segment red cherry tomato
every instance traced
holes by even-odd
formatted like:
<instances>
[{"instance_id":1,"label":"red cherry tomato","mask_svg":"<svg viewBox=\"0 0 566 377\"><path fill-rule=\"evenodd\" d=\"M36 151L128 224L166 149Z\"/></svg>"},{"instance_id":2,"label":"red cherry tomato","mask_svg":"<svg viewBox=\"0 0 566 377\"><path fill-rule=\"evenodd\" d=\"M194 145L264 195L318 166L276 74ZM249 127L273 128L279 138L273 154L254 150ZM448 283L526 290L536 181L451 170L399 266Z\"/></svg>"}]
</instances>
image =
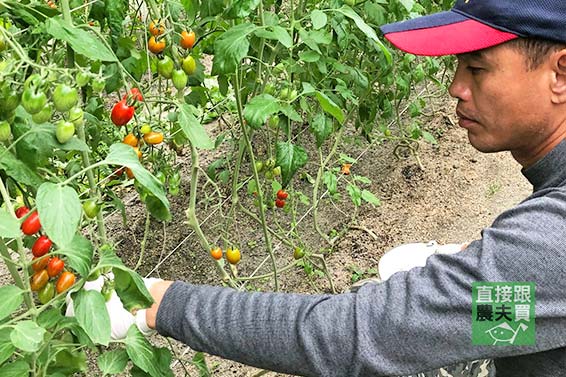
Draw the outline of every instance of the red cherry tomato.
<instances>
[{"instance_id":1,"label":"red cherry tomato","mask_svg":"<svg viewBox=\"0 0 566 377\"><path fill-rule=\"evenodd\" d=\"M277 191L277 198L281 200L286 200L288 197L288 193L281 189Z\"/></svg>"},{"instance_id":2,"label":"red cherry tomato","mask_svg":"<svg viewBox=\"0 0 566 377\"><path fill-rule=\"evenodd\" d=\"M16 209L15 213L17 217L17 218L21 218L25 216L30 211L28 207L24 206L23 206Z\"/></svg>"},{"instance_id":3,"label":"red cherry tomato","mask_svg":"<svg viewBox=\"0 0 566 377\"><path fill-rule=\"evenodd\" d=\"M36 257L40 257L48 253L52 245L52 242L47 236L43 235L37 239L32 247L32 254Z\"/></svg>"},{"instance_id":4,"label":"red cherry tomato","mask_svg":"<svg viewBox=\"0 0 566 377\"><path fill-rule=\"evenodd\" d=\"M54 277L58 275L62 272L65 265L64 261L57 257L54 257L49 260L47 267L47 271L50 278Z\"/></svg>"},{"instance_id":5,"label":"red cherry tomato","mask_svg":"<svg viewBox=\"0 0 566 377\"><path fill-rule=\"evenodd\" d=\"M41 228L41 224L39 218L38 212L36 211L35 211L29 215L24 221L21 226L21 228L24 234L28 235L32 235L38 232Z\"/></svg>"},{"instance_id":6,"label":"red cherry tomato","mask_svg":"<svg viewBox=\"0 0 566 377\"><path fill-rule=\"evenodd\" d=\"M285 200L277 199L276 198L275 203L276 207L281 208L283 208L285 205Z\"/></svg>"},{"instance_id":7,"label":"red cherry tomato","mask_svg":"<svg viewBox=\"0 0 566 377\"><path fill-rule=\"evenodd\" d=\"M111 115L111 119L113 123L117 126L122 126L128 123L133 117L135 111L135 107L127 105L127 99L123 99L115 104L112 110Z\"/></svg>"}]
</instances>

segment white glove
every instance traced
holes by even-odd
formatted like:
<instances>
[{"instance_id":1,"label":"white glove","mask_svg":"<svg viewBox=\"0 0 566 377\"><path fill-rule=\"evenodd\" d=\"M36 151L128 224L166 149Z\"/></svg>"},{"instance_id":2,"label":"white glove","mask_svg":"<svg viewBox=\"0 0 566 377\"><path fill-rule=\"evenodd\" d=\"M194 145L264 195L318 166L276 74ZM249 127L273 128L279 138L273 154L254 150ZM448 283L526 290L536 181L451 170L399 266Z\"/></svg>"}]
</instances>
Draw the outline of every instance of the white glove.
<instances>
[{"instance_id":1,"label":"white glove","mask_svg":"<svg viewBox=\"0 0 566 377\"><path fill-rule=\"evenodd\" d=\"M125 309L120 299L115 290L113 290L110 299L106 302L106 306L110 318L111 326L111 339L116 340L125 339L128 329L135 323L139 330L146 336L155 332L147 326L146 319L146 309L140 309L134 315ZM88 290L93 290L101 292L105 278L102 274L99 278L93 281L86 282L83 289ZM74 314L73 300L68 293L66 297L67 307L65 315L73 318ZM156 282L162 281L162 279L152 278L143 279L148 292ZM106 275L109 280L115 279L111 272Z\"/></svg>"}]
</instances>

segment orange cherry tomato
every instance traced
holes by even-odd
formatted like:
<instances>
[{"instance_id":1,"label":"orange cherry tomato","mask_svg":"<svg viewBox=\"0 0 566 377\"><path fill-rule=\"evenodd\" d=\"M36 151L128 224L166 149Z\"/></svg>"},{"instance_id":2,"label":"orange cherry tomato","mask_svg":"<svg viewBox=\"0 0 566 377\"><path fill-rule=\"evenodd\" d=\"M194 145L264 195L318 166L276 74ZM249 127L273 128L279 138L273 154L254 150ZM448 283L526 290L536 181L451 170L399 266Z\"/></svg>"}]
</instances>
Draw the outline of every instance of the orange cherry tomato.
<instances>
[{"instance_id":1,"label":"orange cherry tomato","mask_svg":"<svg viewBox=\"0 0 566 377\"><path fill-rule=\"evenodd\" d=\"M49 277L48 273L46 269L42 269L32 275L30 283L32 292L33 291L38 291L42 289L47 283L49 281Z\"/></svg>"},{"instance_id":2,"label":"orange cherry tomato","mask_svg":"<svg viewBox=\"0 0 566 377\"><path fill-rule=\"evenodd\" d=\"M223 254L221 249L217 247L216 248L212 248L210 251L211 256L216 260L220 260L222 258L222 254Z\"/></svg>"},{"instance_id":3,"label":"orange cherry tomato","mask_svg":"<svg viewBox=\"0 0 566 377\"><path fill-rule=\"evenodd\" d=\"M61 274L61 275L57 281L56 285L56 289L57 293L61 293L65 291L71 287L75 282L75 276L72 272L66 271Z\"/></svg>"},{"instance_id":4,"label":"orange cherry tomato","mask_svg":"<svg viewBox=\"0 0 566 377\"><path fill-rule=\"evenodd\" d=\"M180 43L181 47L185 48L186 49L192 49L195 43L196 39L196 35L193 31L187 32L186 30L181 32L181 38Z\"/></svg>"},{"instance_id":5,"label":"orange cherry tomato","mask_svg":"<svg viewBox=\"0 0 566 377\"><path fill-rule=\"evenodd\" d=\"M154 36L158 36L164 33L165 29L164 25L158 20L154 20L150 22L149 26L149 30L150 34Z\"/></svg>"},{"instance_id":6,"label":"orange cherry tomato","mask_svg":"<svg viewBox=\"0 0 566 377\"><path fill-rule=\"evenodd\" d=\"M132 134L131 133L127 135L126 135L123 140L123 143L129 145L133 147L137 147L139 142L138 138Z\"/></svg>"},{"instance_id":7,"label":"orange cherry tomato","mask_svg":"<svg viewBox=\"0 0 566 377\"><path fill-rule=\"evenodd\" d=\"M163 142L164 138L163 134L159 132L152 131L147 133L142 137L147 144L154 145L161 144L159 143Z\"/></svg>"},{"instance_id":8,"label":"orange cherry tomato","mask_svg":"<svg viewBox=\"0 0 566 377\"><path fill-rule=\"evenodd\" d=\"M126 174L129 179L133 179L135 177L133 172L130 168L126 168Z\"/></svg>"},{"instance_id":9,"label":"orange cherry tomato","mask_svg":"<svg viewBox=\"0 0 566 377\"><path fill-rule=\"evenodd\" d=\"M350 169L352 165L351 163L344 163L341 168L341 173L345 175L350 175Z\"/></svg>"},{"instance_id":10,"label":"orange cherry tomato","mask_svg":"<svg viewBox=\"0 0 566 377\"><path fill-rule=\"evenodd\" d=\"M239 249L235 248L233 249L229 248L226 252L226 258L228 261L230 263L235 265L236 264L240 261L241 257L241 253L240 253Z\"/></svg>"},{"instance_id":11,"label":"orange cherry tomato","mask_svg":"<svg viewBox=\"0 0 566 377\"><path fill-rule=\"evenodd\" d=\"M50 259L50 258L45 257L41 258L35 257L32 260L32 269L36 272L40 271L46 268Z\"/></svg>"},{"instance_id":12,"label":"orange cherry tomato","mask_svg":"<svg viewBox=\"0 0 566 377\"><path fill-rule=\"evenodd\" d=\"M165 39L161 39L157 40L155 36L152 36L149 40L148 44L148 48L151 52L155 54L159 54L162 53L166 46L166 44Z\"/></svg>"}]
</instances>

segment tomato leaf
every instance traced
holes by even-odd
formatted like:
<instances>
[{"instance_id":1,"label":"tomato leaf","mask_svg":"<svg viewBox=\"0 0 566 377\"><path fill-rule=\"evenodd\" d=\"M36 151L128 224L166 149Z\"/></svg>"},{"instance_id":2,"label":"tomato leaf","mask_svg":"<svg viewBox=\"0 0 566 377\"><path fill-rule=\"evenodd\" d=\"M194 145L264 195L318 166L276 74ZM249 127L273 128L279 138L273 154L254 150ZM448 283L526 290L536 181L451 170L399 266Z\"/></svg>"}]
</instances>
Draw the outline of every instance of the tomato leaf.
<instances>
[{"instance_id":1,"label":"tomato leaf","mask_svg":"<svg viewBox=\"0 0 566 377\"><path fill-rule=\"evenodd\" d=\"M92 263L93 253L93 247L90 241L81 235L76 234L70 243L66 244L56 251L57 254L61 254L65 256L69 265L79 274L82 276L87 276L90 270L90 267Z\"/></svg>"},{"instance_id":2,"label":"tomato leaf","mask_svg":"<svg viewBox=\"0 0 566 377\"><path fill-rule=\"evenodd\" d=\"M0 209L0 238L15 238L21 235L20 226L18 219L13 216L3 209Z\"/></svg>"},{"instance_id":3,"label":"tomato leaf","mask_svg":"<svg viewBox=\"0 0 566 377\"><path fill-rule=\"evenodd\" d=\"M244 117L251 127L255 129L262 127L270 116L280 111L281 107L276 98L268 94L262 94L255 97L249 101L244 110Z\"/></svg>"},{"instance_id":4,"label":"tomato leaf","mask_svg":"<svg viewBox=\"0 0 566 377\"><path fill-rule=\"evenodd\" d=\"M132 325L128 331L127 336L124 342L126 345L126 352L135 365L152 376L154 377L171 376L173 375L169 367L169 363L167 361L167 356L163 350L164 349L157 349L150 344L134 324ZM169 362L171 357L169 353Z\"/></svg>"},{"instance_id":5,"label":"tomato leaf","mask_svg":"<svg viewBox=\"0 0 566 377\"><path fill-rule=\"evenodd\" d=\"M43 337L46 332L44 328L38 326L34 321L29 320L25 320L17 323L10 334L10 338L14 346L26 352L34 352L40 349L44 341Z\"/></svg>"},{"instance_id":6,"label":"tomato leaf","mask_svg":"<svg viewBox=\"0 0 566 377\"><path fill-rule=\"evenodd\" d=\"M212 75L234 73L239 66L241 61L248 53L250 45L249 44L248 35L252 33L256 30L256 26L250 23L244 23L235 26L223 33L214 43L215 52L212 70Z\"/></svg>"},{"instance_id":7,"label":"tomato leaf","mask_svg":"<svg viewBox=\"0 0 566 377\"><path fill-rule=\"evenodd\" d=\"M26 164L18 159L2 145L0 145L0 169L4 170L8 176L25 185L31 186L35 188L39 187L44 181Z\"/></svg>"},{"instance_id":8,"label":"tomato leaf","mask_svg":"<svg viewBox=\"0 0 566 377\"><path fill-rule=\"evenodd\" d=\"M77 230L80 221L82 210L81 204L77 193L72 187L46 182L39 187L36 199L40 220L43 228L51 240L61 247L71 242Z\"/></svg>"},{"instance_id":9,"label":"tomato leaf","mask_svg":"<svg viewBox=\"0 0 566 377\"><path fill-rule=\"evenodd\" d=\"M210 376L210 371L206 363L205 355L201 352L196 352L192 360L192 363L196 366L199 371L199 376L202 377L206 377Z\"/></svg>"},{"instance_id":10,"label":"tomato leaf","mask_svg":"<svg viewBox=\"0 0 566 377\"><path fill-rule=\"evenodd\" d=\"M20 307L23 301L23 295L24 291L17 287L13 285L8 285L0 287L0 302L2 302L2 305L0 305L0 320L1 320L7 317Z\"/></svg>"},{"instance_id":11,"label":"tomato leaf","mask_svg":"<svg viewBox=\"0 0 566 377\"><path fill-rule=\"evenodd\" d=\"M194 147L202 149L214 149L214 143L208 135L204 127L193 114L194 106L180 103L179 107L180 111L179 116L179 124L183 132Z\"/></svg>"},{"instance_id":12,"label":"tomato leaf","mask_svg":"<svg viewBox=\"0 0 566 377\"><path fill-rule=\"evenodd\" d=\"M10 334L12 330L11 328L2 328L0 331L0 366L7 360L11 357L15 350L15 348L10 339ZM5 366L1 366L4 373Z\"/></svg>"},{"instance_id":13,"label":"tomato leaf","mask_svg":"<svg viewBox=\"0 0 566 377\"><path fill-rule=\"evenodd\" d=\"M14 361L14 362L2 365L2 377L18 377L29 376L30 372L30 367L28 363L21 359Z\"/></svg>"},{"instance_id":14,"label":"tomato leaf","mask_svg":"<svg viewBox=\"0 0 566 377\"><path fill-rule=\"evenodd\" d=\"M92 60L96 61L98 60L103 61L116 62L118 60L114 53L95 35L65 22L63 19L53 17L46 20L45 25L46 32L50 34L55 38L66 42L70 44L74 51L87 57Z\"/></svg>"},{"instance_id":15,"label":"tomato leaf","mask_svg":"<svg viewBox=\"0 0 566 377\"><path fill-rule=\"evenodd\" d=\"M233 0L231 5L225 13L227 17L236 18L243 18L249 16L257 8L260 3L260 0Z\"/></svg>"},{"instance_id":16,"label":"tomato leaf","mask_svg":"<svg viewBox=\"0 0 566 377\"><path fill-rule=\"evenodd\" d=\"M115 289L123 304L125 309L129 311L136 309L147 308L153 303L153 299L145 286L143 279L135 272L127 268L116 267L112 269L115 276Z\"/></svg>"},{"instance_id":17,"label":"tomato leaf","mask_svg":"<svg viewBox=\"0 0 566 377\"><path fill-rule=\"evenodd\" d=\"M152 193L164 206L166 217L159 219L163 220L167 220L171 219L169 202L164 193L163 184L140 164L137 154L131 146L121 143L110 145L110 151L103 163L114 165L126 166L131 169L136 179L141 185Z\"/></svg>"},{"instance_id":18,"label":"tomato leaf","mask_svg":"<svg viewBox=\"0 0 566 377\"><path fill-rule=\"evenodd\" d=\"M341 108L332 101L328 96L318 90L315 94L317 99L321 106L324 111L331 115L341 124L344 124L345 116Z\"/></svg>"},{"instance_id":19,"label":"tomato leaf","mask_svg":"<svg viewBox=\"0 0 566 377\"><path fill-rule=\"evenodd\" d=\"M104 296L99 292L94 290L82 290L73 295L75 316L78 322L93 342L97 344L101 344L107 346L109 343L111 334L110 319Z\"/></svg>"},{"instance_id":20,"label":"tomato leaf","mask_svg":"<svg viewBox=\"0 0 566 377\"><path fill-rule=\"evenodd\" d=\"M374 29L369 26L353 9L345 5L335 11L341 13L347 17L353 20L357 27L361 31L371 40L376 43L379 48L385 56L387 62L390 64L392 63L392 58L391 54L384 44L380 41Z\"/></svg>"},{"instance_id":21,"label":"tomato leaf","mask_svg":"<svg viewBox=\"0 0 566 377\"><path fill-rule=\"evenodd\" d=\"M325 114L321 113L317 113L313 119L310 124L310 128L311 132L315 135L317 147L320 148L322 145L333 132L333 121L326 116Z\"/></svg>"},{"instance_id":22,"label":"tomato leaf","mask_svg":"<svg viewBox=\"0 0 566 377\"><path fill-rule=\"evenodd\" d=\"M276 146L276 165L281 166L282 178L282 186L286 187L289 183L296 172L308 162L308 156L305 150L301 147L288 142L278 142Z\"/></svg>"},{"instance_id":23,"label":"tomato leaf","mask_svg":"<svg viewBox=\"0 0 566 377\"><path fill-rule=\"evenodd\" d=\"M107 351L98 356L97 363L100 370L105 374L118 374L123 372L129 360L129 357L125 349L119 349L117 350Z\"/></svg>"},{"instance_id":24,"label":"tomato leaf","mask_svg":"<svg viewBox=\"0 0 566 377\"><path fill-rule=\"evenodd\" d=\"M326 14L322 11L317 9L317 10L312 11L310 16L312 21L313 27L316 30L323 28L327 23L327 18Z\"/></svg>"},{"instance_id":25,"label":"tomato leaf","mask_svg":"<svg viewBox=\"0 0 566 377\"><path fill-rule=\"evenodd\" d=\"M381 204L380 200L374 194L369 191L364 189L361 194L361 198L365 201L375 206L380 206Z\"/></svg>"}]
</instances>

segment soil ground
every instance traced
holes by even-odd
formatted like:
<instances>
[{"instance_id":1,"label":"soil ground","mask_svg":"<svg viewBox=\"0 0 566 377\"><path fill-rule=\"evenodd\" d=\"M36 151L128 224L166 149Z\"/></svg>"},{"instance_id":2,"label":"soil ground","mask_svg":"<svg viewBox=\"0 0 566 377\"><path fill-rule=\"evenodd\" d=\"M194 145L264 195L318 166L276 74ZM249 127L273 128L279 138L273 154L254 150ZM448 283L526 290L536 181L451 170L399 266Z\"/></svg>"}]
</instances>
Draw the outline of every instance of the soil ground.
<instances>
[{"instance_id":1,"label":"soil ground","mask_svg":"<svg viewBox=\"0 0 566 377\"><path fill-rule=\"evenodd\" d=\"M441 243L463 242L478 239L482 228L488 226L498 214L518 203L530 193L531 187L521 175L519 165L506 153L482 155L469 145L465 131L454 126L446 114L439 112L427 120L427 124L439 141L438 145L421 142L419 154L424 170L420 170L414 158L399 160L393 155L394 144L389 141L378 147L367 148L367 144L353 138L343 152L353 157L362 156L352 168L352 173L368 177L372 183L367 188L381 198L381 206L362 205L354 222L349 221L353 208L345 193L341 201L333 202L326 198L321 203L320 210L321 228L325 230L349 228L326 260L337 292L346 291L352 282L353 270L376 269L380 256L389 249L404 243L435 240ZM172 199L172 217L178 220L164 226L152 221L144 259L138 272L168 279L176 279L205 284L220 284L219 278L211 259L199 249L198 242L184 222L188 198L184 194ZM124 195L129 222L125 227L118 216L109 225L109 233L117 245L118 252L128 266L134 266L137 260L143 234L145 217L136 193L125 191ZM233 228L234 243L239 245L244 257L238 267L240 275L249 276L265 259L266 253L259 245L263 245L259 224L242 214ZM301 268L295 268L280 277L280 290L287 292L330 292L328 281L322 277L308 279ZM214 376L257 376L260 370L211 356L206 360ZM188 372L178 362L174 366L175 375L199 375L190 362L194 352L178 342L173 342L175 353L183 359ZM321 238L312 227L312 216L308 215L299 226L300 235L308 249L318 252L315 247L321 244ZM214 241L222 223L215 220L214 211L200 203L199 219L203 222L204 231ZM275 242L275 252L281 268L292 261L292 249ZM287 230L290 217L285 214L270 215L271 222L276 219ZM256 283L248 289L273 290L272 280ZM0 285L10 280L6 270L0 270ZM297 183L294 189L308 192L308 183ZM151 339L155 344L168 345L163 338L156 336ZM243 198L244 205L253 210L250 199ZM183 181L183 191L188 194L188 181ZM259 273L270 272L268 262ZM314 166L307 166L306 170L314 176ZM282 376L268 372L265 376ZM208 158L204 157L204 168ZM189 176L185 169L184 178Z\"/></svg>"}]
</instances>

